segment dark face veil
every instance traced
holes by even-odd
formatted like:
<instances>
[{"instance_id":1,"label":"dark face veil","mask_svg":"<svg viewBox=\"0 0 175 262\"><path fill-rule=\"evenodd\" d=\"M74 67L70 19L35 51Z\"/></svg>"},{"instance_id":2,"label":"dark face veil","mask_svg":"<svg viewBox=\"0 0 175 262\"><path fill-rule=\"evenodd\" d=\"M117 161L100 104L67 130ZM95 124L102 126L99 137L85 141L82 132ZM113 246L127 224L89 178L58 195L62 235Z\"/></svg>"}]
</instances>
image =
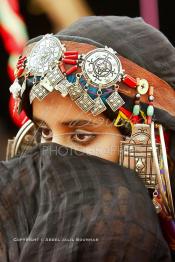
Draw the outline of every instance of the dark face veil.
<instances>
[{"instance_id":1,"label":"dark face veil","mask_svg":"<svg viewBox=\"0 0 175 262\"><path fill-rule=\"evenodd\" d=\"M173 164L174 154L173 140L175 129L175 109L173 100L175 97L174 92L175 82L174 78L175 60L174 48L160 32L145 23L139 18L133 19L125 17L86 17L81 19L68 28L55 35L48 35L34 39L30 42L23 55L18 62L16 74L17 78L10 89L13 94L17 99L19 112L23 107L32 120L32 114L30 105L35 98L42 99L55 89L63 96L69 95L74 102L85 112L90 111L93 115L104 114L113 121L115 126L128 136L120 145L120 165L136 171L147 187L153 194L153 202L163 222L163 228L170 228L166 236L172 249L174 249L173 221L174 217L174 208L166 150L168 138L169 140L168 154ZM16 146L13 146L13 154L18 151L20 141L19 136L16 140ZM50 47L49 59L47 63L43 62L47 56L46 47ZM171 178L173 184L173 174Z\"/></svg>"},{"instance_id":2,"label":"dark face veil","mask_svg":"<svg viewBox=\"0 0 175 262\"><path fill-rule=\"evenodd\" d=\"M171 261L168 246L162 235L154 208L143 184L133 171L106 160L64 147L54 143L44 143L38 145L21 156L4 163L0 163L0 200L0 261L18 262L41 261L65 262L82 261L86 262L93 261Z\"/></svg>"}]
</instances>

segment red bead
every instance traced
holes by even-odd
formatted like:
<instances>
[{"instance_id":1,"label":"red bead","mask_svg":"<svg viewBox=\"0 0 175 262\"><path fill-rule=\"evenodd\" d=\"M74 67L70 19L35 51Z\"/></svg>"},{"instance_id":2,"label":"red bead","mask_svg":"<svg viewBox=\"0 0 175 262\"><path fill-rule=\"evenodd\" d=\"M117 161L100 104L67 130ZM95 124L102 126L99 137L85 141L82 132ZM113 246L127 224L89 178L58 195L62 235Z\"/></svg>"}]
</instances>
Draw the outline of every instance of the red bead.
<instances>
[{"instance_id":1,"label":"red bead","mask_svg":"<svg viewBox=\"0 0 175 262\"><path fill-rule=\"evenodd\" d=\"M149 102L149 105L153 105L153 102Z\"/></svg>"},{"instance_id":2,"label":"red bead","mask_svg":"<svg viewBox=\"0 0 175 262\"><path fill-rule=\"evenodd\" d=\"M59 66L62 73L64 74L66 71L65 67L64 66L63 62L61 62Z\"/></svg>"},{"instance_id":3,"label":"red bead","mask_svg":"<svg viewBox=\"0 0 175 262\"><path fill-rule=\"evenodd\" d=\"M68 51L64 52L65 57L66 56L69 55L73 55L78 54L78 51Z\"/></svg>"},{"instance_id":4,"label":"red bead","mask_svg":"<svg viewBox=\"0 0 175 262\"><path fill-rule=\"evenodd\" d=\"M135 124L139 122L139 117L137 116L132 116L132 119L131 120L133 124Z\"/></svg>"},{"instance_id":5,"label":"red bead","mask_svg":"<svg viewBox=\"0 0 175 262\"><path fill-rule=\"evenodd\" d=\"M22 65L24 64L20 64L15 67L18 69L19 69L25 66Z\"/></svg>"},{"instance_id":6,"label":"red bead","mask_svg":"<svg viewBox=\"0 0 175 262\"><path fill-rule=\"evenodd\" d=\"M151 116L147 116L147 124L151 124L152 121L152 117Z\"/></svg>"},{"instance_id":7,"label":"red bead","mask_svg":"<svg viewBox=\"0 0 175 262\"><path fill-rule=\"evenodd\" d=\"M24 68L21 68L17 71L16 76L19 77L20 77L24 71Z\"/></svg>"},{"instance_id":8,"label":"red bead","mask_svg":"<svg viewBox=\"0 0 175 262\"><path fill-rule=\"evenodd\" d=\"M78 66L76 65L70 68L70 69L66 71L66 75L70 75L72 73L77 70Z\"/></svg>"},{"instance_id":9,"label":"red bead","mask_svg":"<svg viewBox=\"0 0 175 262\"><path fill-rule=\"evenodd\" d=\"M153 95L154 91L154 87L152 86L150 86L149 89L149 96Z\"/></svg>"},{"instance_id":10,"label":"red bead","mask_svg":"<svg viewBox=\"0 0 175 262\"><path fill-rule=\"evenodd\" d=\"M62 61L66 64L76 65L77 63L77 61L76 60L66 59L62 59Z\"/></svg>"},{"instance_id":11,"label":"red bead","mask_svg":"<svg viewBox=\"0 0 175 262\"><path fill-rule=\"evenodd\" d=\"M18 63L23 62L25 61L26 57L27 56L20 58L18 61Z\"/></svg>"},{"instance_id":12,"label":"red bead","mask_svg":"<svg viewBox=\"0 0 175 262\"><path fill-rule=\"evenodd\" d=\"M20 60L16 63L19 64L23 64L24 62L24 60Z\"/></svg>"},{"instance_id":13,"label":"red bead","mask_svg":"<svg viewBox=\"0 0 175 262\"><path fill-rule=\"evenodd\" d=\"M137 84L136 78L135 80L133 77L132 77L128 75L126 75L123 80L124 83L128 85L128 86L132 88L136 88Z\"/></svg>"},{"instance_id":14,"label":"red bead","mask_svg":"<svg viewBox=\"0 0 175 262\"><path fill-rule=\"evenodd\" d=\"M19 63L26 61L25 60L25 58L21 58L23 59L19 59L18 62Z\"/></svg>"},{"instance_id":15,"label":"red bead","mask_svg":"<svg viewBox=\"0 0 175 262\"><path fill-rule=\"evenodd\" d=\"M76 55L69 55L65 56L65 59L78 59L78 54L74 54Z\"/></svg>"},{"instance_id":16,"label":"red bead","mask_svg":"<svg viewBox=\"0 0 175 262\"><path fill-rule=\"evenodd\" d=\"M21 64L25 61L21 60L20 60L16 63L19 64Z\"/></svg>"}]
</instances>

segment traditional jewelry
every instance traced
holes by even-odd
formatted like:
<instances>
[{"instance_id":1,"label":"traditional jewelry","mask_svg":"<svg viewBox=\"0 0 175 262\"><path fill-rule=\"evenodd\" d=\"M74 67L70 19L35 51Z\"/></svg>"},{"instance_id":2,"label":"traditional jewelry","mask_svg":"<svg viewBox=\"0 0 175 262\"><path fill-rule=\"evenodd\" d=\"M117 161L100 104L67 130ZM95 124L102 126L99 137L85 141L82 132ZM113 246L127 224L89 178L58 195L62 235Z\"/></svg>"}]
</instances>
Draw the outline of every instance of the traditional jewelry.
<instances>
[{"instance_id":1,"label":"traditional jewelry","mask_svg":"<svg viewBox=\"0 0 175 262\"><path fill-rule=\"evenodd\" d=\"M113 49L108 47L102 48L97 48L85 54L79 54L79 52L74 50L70 51L66 51L66 46L62 44L57 37L48 34L43 37L33 48L28 56L20 57L17 64L16 74L16 79L10 90L16 99L22 97L27 87L28 80L29 78L33 85L30 91L30 104L36 98L40 100L44 99L49 93L55 90L60 92L63 97L70 95L71 99L85 112L91 111L92 115L97 115L106 110L108 105L115 113L125 102L118 93L119 89L118 83L123 79L123 70L120 60ZM72 82L71 82L69 77L78 70L80 71L80 78ZM124 80L127 81L127 76Z\"/></svg>"},{"instance_id":2,"label":"traditional jewelry","mask_svg":"<svg viewBox=\"0 0 175 262\"><path fill-rule=\"evenodd\" d=\"M149 101L147 109L147 124L151 124L153 115L154 115L154 106L153 108L154 95L153 97L154 87L152 86L149 87L149 92L148 101Z\"/></svg>"},{"instance_id":3,"label":"traditional jewelry","mask_svg":"<svg viewBox=\"0 0 175 262\"><path fill-rule=\"evenodd\" d=\"M141 179L142 179L147 188L149 188L154 189L157 183L156 176L156 168L153 159L151 140L150 126L145 124L134 124L132 129L132 133L130 137L128 137L123 141L121 141L120 146L120 154L119 161L120 165L127 167L136 171ZM156 143L156 150L158 151L158 155L160 155L160 145Z\"/></svg>"},{"instance_id":4,"label":"traditional jewelry","mask_svg":"<svg viewBox=\"0 0 175 262\"><path fill-rule=\"evenodd\" d=\"M105 47L106 48L98 48L92 51L85 55L85 56L82 63L82 69L83 75L85 78L87 80L94 86L98 87L100 85L101 88L114 85L117 83L115 82L121 81L122 74L123 72L120 60L119 59L116 55L116 53L113 49Z\"/></svg>"},{"instance_id":5,"label":"traditional jewelry","mask_svg":"<svg viewBox=\"0 0 175 262\"><path fill-rule=\"evenodd\" d=\"M125 103L119 92L120 92L119 83L122 82L132 88L137 88L138 92L135 98L135 105L133 109L133 113L136 118L139 114L140 109L139 102L139 94L146 94L148 87L148 82L144 79L138 80L125 73L120 60L115 51L111 48L107 47L101 48L97 48L85 54L81 54L76 50L66 50L66 46L56 37L51 34L47 34L33 47L29 55L22 57L20 55L15 73L16 79L10 90L14 94L15 99L20 98L22 101L22 97L28 85L28 78L31 86L31 80L33 85L30 91L30 104L36 98L40 100L44 99L50 92L57 91L64 97L70 95L71 99L84 111L87 112L91 111L92 115L97 115L106 110L108 106L115 112L122 107ZM80 77L71 81L70 75L71 77L73 74L77 77L79 73Z\"/></svg>"},{"instance_id":6,"label":"traditional jewelry","mask_svg":"<svg viewBox=\"0 0 175 262\"><path fill-rule=\"evenodd\" d=\"M160 137L161 157L162 163L163 165L161 169L160 166L160 159L157 155L157 152L155 144L156 144L155 139L155 129L154 122L152 122L151 125L151 142L152 146L153 158L155 163L157 178L158 186L163 202L164 205L168 213L169 214L173 217L171 218L175 218L174 207L173 203L171 187L170 182L169 172L168 167L166 150L164 138L162 125L159 124L158 127Z\"/></svg>"}]
</instances>

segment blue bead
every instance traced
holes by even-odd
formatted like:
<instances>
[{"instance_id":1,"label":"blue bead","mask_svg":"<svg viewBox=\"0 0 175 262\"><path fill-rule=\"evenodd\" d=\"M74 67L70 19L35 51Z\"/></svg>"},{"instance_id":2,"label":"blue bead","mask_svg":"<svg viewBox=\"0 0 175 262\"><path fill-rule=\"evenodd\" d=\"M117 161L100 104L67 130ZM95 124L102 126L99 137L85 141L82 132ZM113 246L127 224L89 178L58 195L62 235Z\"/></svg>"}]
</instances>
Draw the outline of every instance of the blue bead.
<instances>
[{"instance_id":1,"label":"blue bead","mask_svg":"<svg viewBox=\"0 0 175 262\"><path fill-rule=\"evenodd\" d=\"M137 116L138 114L139 116L140 109L140 105L134 105L133 110L133 115Z\"/></svg>"},{"instance_id":2,"label":"blue bead","mask_svg":"<svg viewBox=\"0 0 175 262\"><path fill-rule=\"evenodd\" d=\"M154 112L154 107L151 105L150 104L147 108L147 116L153 116Z\"/></svg>"}]
</instances>

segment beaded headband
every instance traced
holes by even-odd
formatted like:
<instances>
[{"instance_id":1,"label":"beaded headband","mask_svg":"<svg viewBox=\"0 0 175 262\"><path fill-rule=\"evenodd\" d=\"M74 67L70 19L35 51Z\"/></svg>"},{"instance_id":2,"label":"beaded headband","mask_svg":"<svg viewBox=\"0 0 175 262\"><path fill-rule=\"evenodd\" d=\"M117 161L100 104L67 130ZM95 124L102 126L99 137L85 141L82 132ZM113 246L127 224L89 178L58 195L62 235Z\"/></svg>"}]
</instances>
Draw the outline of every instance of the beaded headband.
<instances>
[{"instance_id":1,"label":"beaded headband","mask_svg":"<svg viewBox=\"0 0 175 262\"><path fill-rule=\"evenodd\" d=\"M132 77L127 73L137 66L140 74L139 67L130 61L128 67L127 59L120 56L111 48L106 47L102 48L98 48L90 45L89 52L79 52L75 45L75 50L68 50L64 40L62 44L62 42L55 36L48 34L43 37L40 41L36 43L27 56L21 56L18 61L15 73L16 79L10 88L10 91L19 104L27 87L27 83L30 83L31 90L29 95L30 103L36 98L40 100L44 99L49 93L55 90L59 92L64 97L68 95L83 111L90 112L94 115L98 115L107 109L108 105L114 112L122 109L125 102L119 93L129 94L129 96L135 96L135 102L133 108L133 115L138 117L140 110L139 101L145 102L145 95L149 89L148 110L148 123L151 123L151 118L154 112L153 105L153 88L146 79L138 79L137 76ZM168 84L161 80L166 88L172 89ZM126 93L126 86L131 87ZM156 81L161 79L157 77ZM160 109L161 105L157 104Z\"/></svg>"}]
</instances>

